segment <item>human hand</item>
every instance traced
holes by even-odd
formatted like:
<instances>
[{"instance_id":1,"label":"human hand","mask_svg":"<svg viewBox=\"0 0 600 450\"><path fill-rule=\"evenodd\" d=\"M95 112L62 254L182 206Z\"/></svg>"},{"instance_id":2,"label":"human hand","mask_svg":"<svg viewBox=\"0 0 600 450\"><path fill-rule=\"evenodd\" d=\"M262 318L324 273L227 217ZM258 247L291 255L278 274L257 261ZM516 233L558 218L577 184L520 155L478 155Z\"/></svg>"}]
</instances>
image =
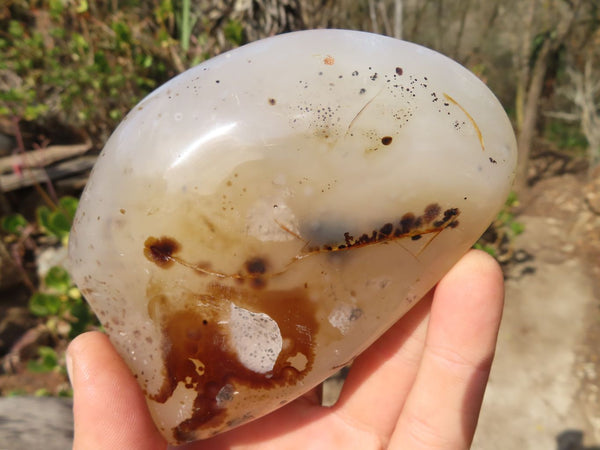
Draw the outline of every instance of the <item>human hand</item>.
<instances>
[{"instance_id":1,"label":"human hand","mask_svg":"<svg viewBox=\"0 0 600 450\"><path fill-rule=\"evenodd\" d=\"M336 405L330 408L320 406L315 390L265 417L210 439L188 444L177 449L339 449L468 449L474 434L494 352L503 306L503 283L501 270L493 258L480 251L471 251L460 260L432 291L367 350L355 360ZM75 450L103 449L164 450L168 445L153 424L140 388L128 368L104 335L97 331L78 336L69 347L67 364L74 390Z\"/></svg>"}]
</instances>

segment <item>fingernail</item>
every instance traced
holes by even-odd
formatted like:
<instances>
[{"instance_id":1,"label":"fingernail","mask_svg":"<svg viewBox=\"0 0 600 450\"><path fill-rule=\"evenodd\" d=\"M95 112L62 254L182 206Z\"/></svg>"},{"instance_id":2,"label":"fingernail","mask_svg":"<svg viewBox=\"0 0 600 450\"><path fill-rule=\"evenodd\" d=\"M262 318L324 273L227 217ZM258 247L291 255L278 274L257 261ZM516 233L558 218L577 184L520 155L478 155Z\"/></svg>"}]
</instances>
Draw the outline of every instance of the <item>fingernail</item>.
<instances>
[{"instance_id":1,"label":"fingernail","mask_svg":"<svg viewBox=\"0 0 600 450\"><path fill-rule=\"evenodd\" d=\"M73 371L73 362L71 356L67 350L65 357L66 368L68 377L71 383L72 385L73 383L72 375Z\"/></svg>"}]
</instances>

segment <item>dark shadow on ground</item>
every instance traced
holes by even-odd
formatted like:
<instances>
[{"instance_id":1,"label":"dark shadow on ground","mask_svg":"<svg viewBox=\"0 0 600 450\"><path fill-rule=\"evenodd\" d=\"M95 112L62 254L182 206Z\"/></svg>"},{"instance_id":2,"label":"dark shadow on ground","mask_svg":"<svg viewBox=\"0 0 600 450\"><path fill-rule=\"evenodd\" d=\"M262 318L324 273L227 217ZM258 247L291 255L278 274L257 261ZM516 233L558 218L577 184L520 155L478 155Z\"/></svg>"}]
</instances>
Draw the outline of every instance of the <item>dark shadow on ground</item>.
<instances>
[{"instance_id":1,"label":"dark shadow on ground","mask_svg":"<svg viewBox=\"0 0 600 450\"><path fill-rule=\"evenodd\" d=\"M584 446L583 441L584 433L579 430L565 430L556 437L557 445L557 450L600 450L600 446L592 445L594 446Z\"/></svg>"}]
</instances>

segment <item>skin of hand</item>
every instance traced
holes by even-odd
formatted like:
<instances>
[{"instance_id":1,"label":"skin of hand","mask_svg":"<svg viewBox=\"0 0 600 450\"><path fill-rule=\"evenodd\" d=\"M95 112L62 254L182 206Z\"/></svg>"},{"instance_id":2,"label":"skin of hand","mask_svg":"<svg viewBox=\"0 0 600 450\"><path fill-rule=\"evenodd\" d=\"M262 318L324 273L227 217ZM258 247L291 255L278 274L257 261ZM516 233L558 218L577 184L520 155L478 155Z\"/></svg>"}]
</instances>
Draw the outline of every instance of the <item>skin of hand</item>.
<instances>
[{"instance_id":1,"label":"skin of hand","mask_svg":"<svg viewBox=\"0 0 600 450\"><path fill-rule=\"evenodd\" d=\"M472 250L462 258L424 298L354 362L337 403L329 408L320 406L316 389L269 415L213 438L184 445L177 449L311 449L365 449L440 450L469 449L473 437L494 354L504 299L503 277L497 262L484 252ZM74 450L107 449L152 450L167 449L168 445L153 424L141 390L131 373L103 333L90 332L78 336L70 345L67 355L67 365L74 392Z\"/></svg>"}]
</instances>

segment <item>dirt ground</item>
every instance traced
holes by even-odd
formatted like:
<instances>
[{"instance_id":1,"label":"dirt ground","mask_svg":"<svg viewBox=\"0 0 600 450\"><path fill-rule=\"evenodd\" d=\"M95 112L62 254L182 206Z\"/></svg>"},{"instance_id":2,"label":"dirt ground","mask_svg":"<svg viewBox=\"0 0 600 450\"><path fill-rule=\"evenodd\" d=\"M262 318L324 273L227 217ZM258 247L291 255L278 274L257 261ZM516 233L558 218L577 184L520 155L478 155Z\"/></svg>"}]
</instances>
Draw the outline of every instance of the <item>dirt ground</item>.
<instances>
[{"instance_id":1,"label":"dirt ground","mask_svg":"<svg viewBox=\"0 0 600 450\"><path fill-rule=\"evenodd\" d=\"M564 175L540 181L521 203L526 214L517 217L525 226L525 232L514 241L515 262L506 272L506 305L494 364L473 446L474 450L538 449L579 450L600 448L600 213L596 208L600 193L600 185L587 183L582 175Z\"/></svg>"}]
</instances>

